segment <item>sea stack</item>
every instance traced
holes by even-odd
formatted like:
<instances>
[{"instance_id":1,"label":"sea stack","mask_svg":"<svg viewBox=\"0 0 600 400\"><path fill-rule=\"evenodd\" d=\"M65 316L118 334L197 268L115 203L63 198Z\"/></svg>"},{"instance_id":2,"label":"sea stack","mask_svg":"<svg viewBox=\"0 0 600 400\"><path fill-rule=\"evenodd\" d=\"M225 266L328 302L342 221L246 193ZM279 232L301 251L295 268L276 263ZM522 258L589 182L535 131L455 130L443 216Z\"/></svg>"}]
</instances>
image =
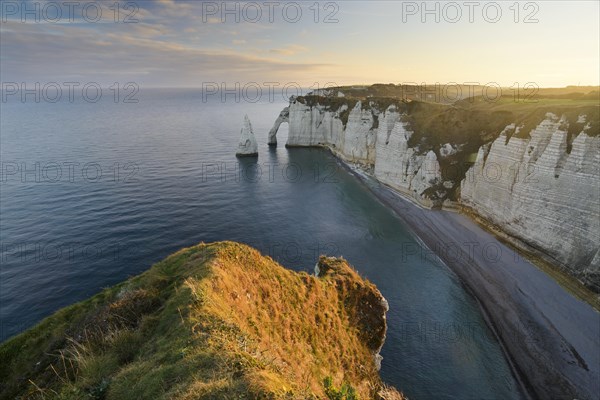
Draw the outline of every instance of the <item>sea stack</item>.
<instances>
[{"instance_id":1,"label":"sea stack","mask_svg":"<svg viewBox=\"0 0 600 400\"><path fill-rule=\"evenodd\" d=\"M243 128L241 130L241 134L237 152L236 155L238 157L258 157L258 147L257 142L252 129L251 123L247 115L245 115Z\"/></svg>"}]
</instances>

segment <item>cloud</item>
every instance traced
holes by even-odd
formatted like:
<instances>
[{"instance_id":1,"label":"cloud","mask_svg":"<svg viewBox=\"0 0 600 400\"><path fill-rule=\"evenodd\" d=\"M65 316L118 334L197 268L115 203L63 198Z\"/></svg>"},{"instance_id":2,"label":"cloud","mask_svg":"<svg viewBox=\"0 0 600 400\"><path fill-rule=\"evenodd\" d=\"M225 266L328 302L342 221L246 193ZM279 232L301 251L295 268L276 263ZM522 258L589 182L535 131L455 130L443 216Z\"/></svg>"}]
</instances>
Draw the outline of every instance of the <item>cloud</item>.
<instances>
[{"instance_id":1,"label":"cloud","mask_svg":"<svg viewBox=\"0 0 600 400\"><path fill-rule=\"evenodd\" d=\"M287 46L282 48L270 49L269 52L272 53L276 54L289 56L308 51L308 48L307 48L303 46L294 44L291 44Z\"/></svg>"},{"instance_id":2,"label":"cloud","mask_svg":"<svg viewBox=\"0 0 600 400\"><path fill-rule=\"evenodd\" d=\"M191 2L185 2L170 0L156 0L156 4L162 6L159 10L159 14L171 17L182 17L191 16L195 15L192 12L194 8L194 4Z\"/></svg>"},{"instance_id":3,"label":"cloud","mask_svg":"<svg viewBox=\"0 0 600 400\"><path fill-rule=\"evenodd\" d=\"M296 79L297 74L303 74L332 68L329 64L305 62L291 63L266 57L218 48L201 48L162 36L153 36L158 30L139 28L116 27L114 31L99 31L86 27L63 25L52 27L28 24L11 24L2 26L2 41L3 55L1 63L3 81L28 82L60 82L77 81L106 83L131 81L152 86L198 86L207 81L242 81ZM145 35L140 34L140 29L144 30Z\"/></svg>"},{"instance_id":4,"label":"cloud","mask_svg":"<svg viewBox=\"0 0 600 400\"><path fill-rule=\"evenodd\" d=\"M132 24L132 29L135 33L137 35L141 37L148 38L165 35L172 33L172 31L163 25L140 23Z\"/></svg>"}]
</instances>

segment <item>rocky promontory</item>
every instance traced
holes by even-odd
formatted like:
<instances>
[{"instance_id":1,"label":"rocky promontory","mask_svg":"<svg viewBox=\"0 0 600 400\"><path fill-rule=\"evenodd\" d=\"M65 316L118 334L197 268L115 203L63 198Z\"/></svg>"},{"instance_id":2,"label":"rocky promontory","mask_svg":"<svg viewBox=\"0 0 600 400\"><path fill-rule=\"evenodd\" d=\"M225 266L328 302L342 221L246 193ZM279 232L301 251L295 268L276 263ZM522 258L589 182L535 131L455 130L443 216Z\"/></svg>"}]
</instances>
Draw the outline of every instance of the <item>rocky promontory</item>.
<instances>
[{"instance_id":1,"label":"rocky promontory","mask_svg":"<svg viewBox=\"0 0 600 400\"><path fill-rule=\"evenodd\" d=\"M344 259L321 257L317 265L318 276L290 271L252 248L238 243L224 242L194 246L181 250L155 265L148 271L82 302L60 310L34 327L0 345L0 399L221 399L376 399L391 400L404 398L395 390L383 384L378 374L379 352L385 338L387 302L373 284L362 279Z\"/></svg>"}]
</instances>

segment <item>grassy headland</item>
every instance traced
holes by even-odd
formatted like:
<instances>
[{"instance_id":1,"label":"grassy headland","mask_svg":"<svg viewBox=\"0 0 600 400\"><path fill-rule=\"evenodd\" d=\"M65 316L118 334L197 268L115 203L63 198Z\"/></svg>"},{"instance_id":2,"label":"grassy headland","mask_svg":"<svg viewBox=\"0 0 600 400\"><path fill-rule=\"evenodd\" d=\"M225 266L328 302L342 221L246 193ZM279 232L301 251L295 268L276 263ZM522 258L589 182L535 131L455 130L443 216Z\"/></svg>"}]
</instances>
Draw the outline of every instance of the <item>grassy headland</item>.
<instances>
[{"instance_id":1,"label":"grassy headland","mask_svg":"<svg viewBox=\"0 0 600 400\"><path fill-rule=\"evenodd\" d=\"M178 251L142 274L82 302L58 311L33 328L0 345L0 399L351 399L402 399L401 395L381 383L376 366L375 355L385 339L385 309L382 296L374 285L360 277L343 259L321 257L319 277L289 271L250 247L236 243L224 242L200 245Z\"/></svg>"}]
</instances>

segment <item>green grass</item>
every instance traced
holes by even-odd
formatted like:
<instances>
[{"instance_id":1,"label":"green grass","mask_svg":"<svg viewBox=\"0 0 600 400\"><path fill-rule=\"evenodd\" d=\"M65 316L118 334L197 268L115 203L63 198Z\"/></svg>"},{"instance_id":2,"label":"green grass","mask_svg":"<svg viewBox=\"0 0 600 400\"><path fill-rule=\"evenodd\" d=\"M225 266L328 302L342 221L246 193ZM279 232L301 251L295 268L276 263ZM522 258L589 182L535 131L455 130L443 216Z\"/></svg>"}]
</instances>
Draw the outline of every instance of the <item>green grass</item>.
<instances>
[{"instance_id":1,"label":"green grass","mask_svg":"<svg viewBox=\"0 0 600 400\"><path fill-rule=\"evenodd\" d=\"M379 390L385 390L375 368L373 352L381 343L385 329L382 309L377 313L381 295L372 284L358 276L344 260L323 258L320 262L324 273L320 278L287 270L255 250L240 244L225 242L207 245L203 244L179 251L140 275L112 288L107 289L90 299L59 311L31 329L0 345L0 399L183 399L253 399L324 398L328 389L323 384L324 377L331 377L331 387L351 387L357 399L375 398ZM402 398L395 392L385 398Z\"/></svg>"},{"instance_id":2,"label":"green grass","mask_svg":"<svg viewBox=\"0 0 600 400\"><path fill-rule=\"evenodd\" d=\"M341 387L337 388L334 384L332 378L328 376L324 380L323 384L325 389L325 394L329 400L357 400L358 398L356 392L352 386L348 383L344 382Z\"/></svg>"},{"instance_id":3,"label":"green grass","mask_svg":"<svg viewBox=\"0 0 600 400\"><path fill-rule=\"evenodd\" d=\"M366 98L388 98L418 100L423 100L421 95L436 92L436 101L447 104L452 103L460 94L464 98L470 96L479 97L488 89L484 86L460 85L460 89L453 85L446 86L442 83L436 84L430 82L429 84L421 83L414 85L406 84L380 84L333 87L331 91L335 96L340 90L346 97L359 99ZM556 101L560 103L566 100L591 100L597 103L600 99L600 86L569 86L561 88L555 88L519 89L520 100ZM501 88L502 100L512 101L516 92L513 88ZM489 89L489 97L495 94L495 90Z\"/></svg>"}]
</instances>

